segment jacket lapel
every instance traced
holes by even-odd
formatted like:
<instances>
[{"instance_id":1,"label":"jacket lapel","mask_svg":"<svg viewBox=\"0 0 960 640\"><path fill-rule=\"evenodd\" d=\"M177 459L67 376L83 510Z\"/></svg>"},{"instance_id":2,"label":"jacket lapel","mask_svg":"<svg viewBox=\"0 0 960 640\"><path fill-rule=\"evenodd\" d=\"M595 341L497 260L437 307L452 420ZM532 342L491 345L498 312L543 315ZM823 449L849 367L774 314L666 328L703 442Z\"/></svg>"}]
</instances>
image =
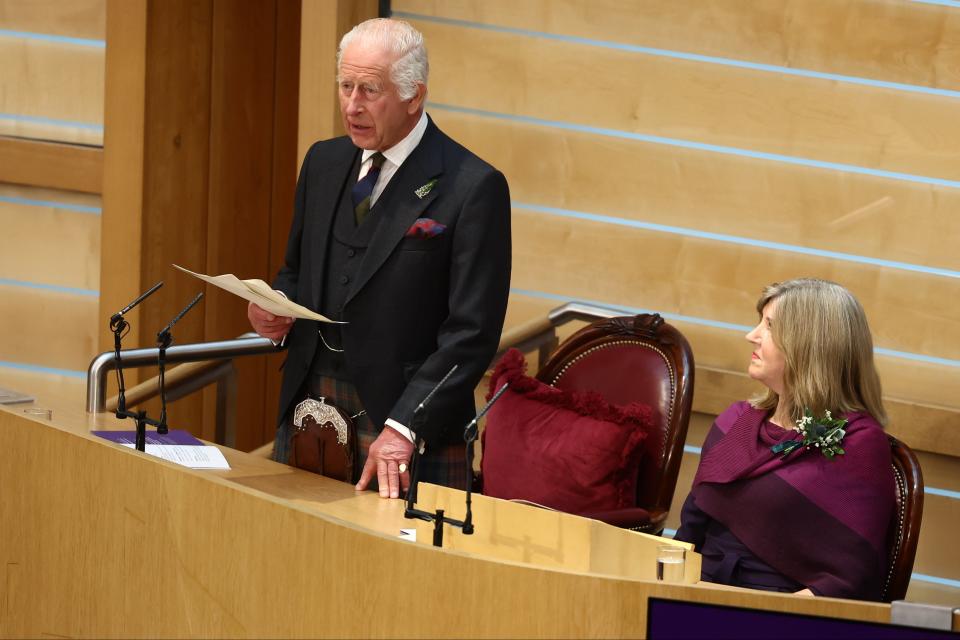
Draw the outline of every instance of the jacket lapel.
<instances>
[{"instance_id":1,"label":"jacket lapel","mask_svg":"<svg viewBox=\"0 0 960 640\"><path fill-rule=\"evenodd\" d=\"M308 272L314 275L314 280L311 284L312 309L320 309L322 289L325 282L324 275L327 262L328 240L334 229L334 224L341 206L351 207L349 192L359 171L359 161L361 157L361 150L348 143L342 153L336 155L322 171L321 179L325 188L318 197L312 213L315 217L315 226L310 238L311 252L315 267Z\"/></svg>"},{"instance_id":2,"label":"jacket lapel","mask_svg":"<svg viewBox=\"0 0 960 640\"><path fill-rule=\"evenodd\" d=\"M379 269L403 238L409 228L434 200L443 184L439 183L422 199L414 192L435 178L439 178L443 171L441 135L431 119L421 142L397 171L371 211L371 215L383 215L368 248L353 288L345 300L347 304L359 292Z\"/></svg>"}]
</instances>

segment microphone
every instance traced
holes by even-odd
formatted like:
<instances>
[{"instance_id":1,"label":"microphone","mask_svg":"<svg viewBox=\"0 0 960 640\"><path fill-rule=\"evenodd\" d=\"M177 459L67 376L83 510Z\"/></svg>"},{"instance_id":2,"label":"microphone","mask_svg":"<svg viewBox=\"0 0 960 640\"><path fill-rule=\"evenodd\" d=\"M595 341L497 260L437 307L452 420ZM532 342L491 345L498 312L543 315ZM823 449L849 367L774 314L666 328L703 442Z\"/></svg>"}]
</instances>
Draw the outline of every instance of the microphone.
<instances>
[{"instance_id":1,"label":"microphone","mask_svg":"<svg viewBox=\"0 0 960 640\"><path fill-rule=\"evenodd\" d=\"M121 310L112 315L110 319L110 328L114 331L123 324L123 316L164 285L163 281L160 281L127 305Z\"/></svg>"},{"instance_id":2,"label":"microphone","mask_svg":"<svg viewBox=\"0 0 960 640\"><path fill-rule=\"evenodd\" d=\"M510 383L505 382L495 393L488 402L469 424L464 428L464 438L465 442L469 443L475 440L478 434L478 423L506 391Z\"/></svg>"},{"instance_id":3,"label":"microphone","mask_svg":"<svg viewBox=\"0 0 960 640\"><path fill-rule=\"evenodd\" d=\"M414 414L415 416L425 410L426 406L437 392L447 381L457 369L459 365L455 364L447 373L433 388L415 409Z\"/></svg>"},{"instance_id":4,"label":"microphone","mask_svg":"<svg viewBox=\"0 0 960 640\"><path fill-rule=\"evenodd\" d=\"M125 385L121 355L122 338L126 335L129 325L124 319L124 315L162 287L164 283L160 281L127 305L121 310L111 316L109 326L114 335L114 348L118 389L118 401L115 415L119 418L127 417L125 394Z\"/></svg>"},{"instance_id":5,"label":"microphone","mask_svg":"<svg viewBox=\"0 0 960 640\"><path fill-rule=\"evenodd\" d=\"M203 298L204 294L202 291L159 332L157 334L158 345L164 341L163 348L168 347L172 341L170 331L175 324L191 309Z\"/></svg>"},{"instance_id":6,"label":"microphone","mask_svg":"<svg viewBox=\"0 0 960 640\"><path fill-rule=\"evenodd\" d=\"M467 482L466 497L466 512L461 529L464 535L471 535L474 531L472 520L472 493L473 471L473 446L478 434L478 422L492 407L508 389L509 383L505 382L495 393L482 409L464 429L464 438L466 445Z\"/></svg>"},{"instance_id":7,"label":"microphone","mask_svg":"<svg viewBox=\"0 0 960 640\"><path fill-rule=\"evenodd\" d=\"M168 433L166 403L165 376L165 359L166 349L171 345L173 340L171 332L172 327L191 309L203 298L204 294L201 292L182 310L157 334L158 356L158 377L161 407L161 412L157 427L157 433L163 435Z\"/></svg>"},{"instance_id":8,"label":"microphone","mask_svg":"<svg viewBox=\"0 0 960 640\"><path fill-rule=\"evenodd\" d=\"M457 369L459 365L455 364L430 391L419 404L414 411L410 427L415 439L413 452L411 460L411 476L410 483L407 493L407 505L404 516L408 518L414 517L416 497L416 491L418 480L419 457L423 452L425 445L423 438L418 435L422 430L420 423L426 407L438 391L449 379Z\"/></svg>"}]
</instances>

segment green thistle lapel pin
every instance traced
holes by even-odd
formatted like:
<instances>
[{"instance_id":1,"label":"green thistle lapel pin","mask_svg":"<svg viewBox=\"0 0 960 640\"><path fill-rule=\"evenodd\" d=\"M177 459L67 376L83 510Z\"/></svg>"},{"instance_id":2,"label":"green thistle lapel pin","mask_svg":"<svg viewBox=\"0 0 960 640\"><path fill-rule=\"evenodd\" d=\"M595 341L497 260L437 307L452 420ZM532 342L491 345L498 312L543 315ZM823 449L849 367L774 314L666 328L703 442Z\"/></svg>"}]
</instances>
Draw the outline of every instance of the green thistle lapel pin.
<instances>
[{"instance_id":1,"label":"green thistle lapel pin","mask_svg":"<svg viewBox=\"0 0 960 640\"><path fill-rule=\"evenodd\" d=\"M418 198L422 199L426 197L437 183L438 179L434 178L427 183L415 190L415 194Z\"/></svg>"}]
</instances>

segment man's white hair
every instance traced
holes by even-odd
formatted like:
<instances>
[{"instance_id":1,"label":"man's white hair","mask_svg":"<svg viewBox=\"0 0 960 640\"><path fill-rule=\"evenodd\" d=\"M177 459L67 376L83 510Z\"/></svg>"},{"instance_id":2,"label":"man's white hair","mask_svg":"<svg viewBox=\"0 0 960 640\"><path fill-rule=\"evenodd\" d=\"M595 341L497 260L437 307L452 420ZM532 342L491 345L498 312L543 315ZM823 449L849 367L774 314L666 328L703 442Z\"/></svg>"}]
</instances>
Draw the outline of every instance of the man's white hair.
<instances>
[{"instance_id":1,"label":"man's white hair","mask_svg":"<svg viewBox=\"0 0 960 640\"><path fill-rule=\"evenodd\" d=\"M378 18L365 21L357 25L342 38L337 53L337 67L339 71L344 50L356 40L369 45L375 45L395 55L395 59L390 69L390 80L397 86L399 97L403 100L409 100L417 94L417 84L427 85L429 68L427 52L422 34L405 21L382 18Z\"/></svg>"}]
</instances>

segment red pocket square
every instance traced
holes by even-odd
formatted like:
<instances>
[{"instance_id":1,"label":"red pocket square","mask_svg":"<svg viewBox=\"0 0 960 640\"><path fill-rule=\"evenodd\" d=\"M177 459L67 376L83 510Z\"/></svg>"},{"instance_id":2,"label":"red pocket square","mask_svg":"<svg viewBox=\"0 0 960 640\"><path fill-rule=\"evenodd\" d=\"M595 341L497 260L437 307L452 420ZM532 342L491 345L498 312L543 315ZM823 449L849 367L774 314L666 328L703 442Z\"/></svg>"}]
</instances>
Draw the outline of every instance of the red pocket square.
<instances>
[{"instance_id":1,"label":"red pocket square","mask_svg":"<svg viewBox=\"0 0 960 640\"><path fill-rule=\"evenodd\" d=\"M409 238L429 238L437 236L445 232L446 226L430 218L418 218L405 233L404 237Z\"/></svg>"}]
</instances>

